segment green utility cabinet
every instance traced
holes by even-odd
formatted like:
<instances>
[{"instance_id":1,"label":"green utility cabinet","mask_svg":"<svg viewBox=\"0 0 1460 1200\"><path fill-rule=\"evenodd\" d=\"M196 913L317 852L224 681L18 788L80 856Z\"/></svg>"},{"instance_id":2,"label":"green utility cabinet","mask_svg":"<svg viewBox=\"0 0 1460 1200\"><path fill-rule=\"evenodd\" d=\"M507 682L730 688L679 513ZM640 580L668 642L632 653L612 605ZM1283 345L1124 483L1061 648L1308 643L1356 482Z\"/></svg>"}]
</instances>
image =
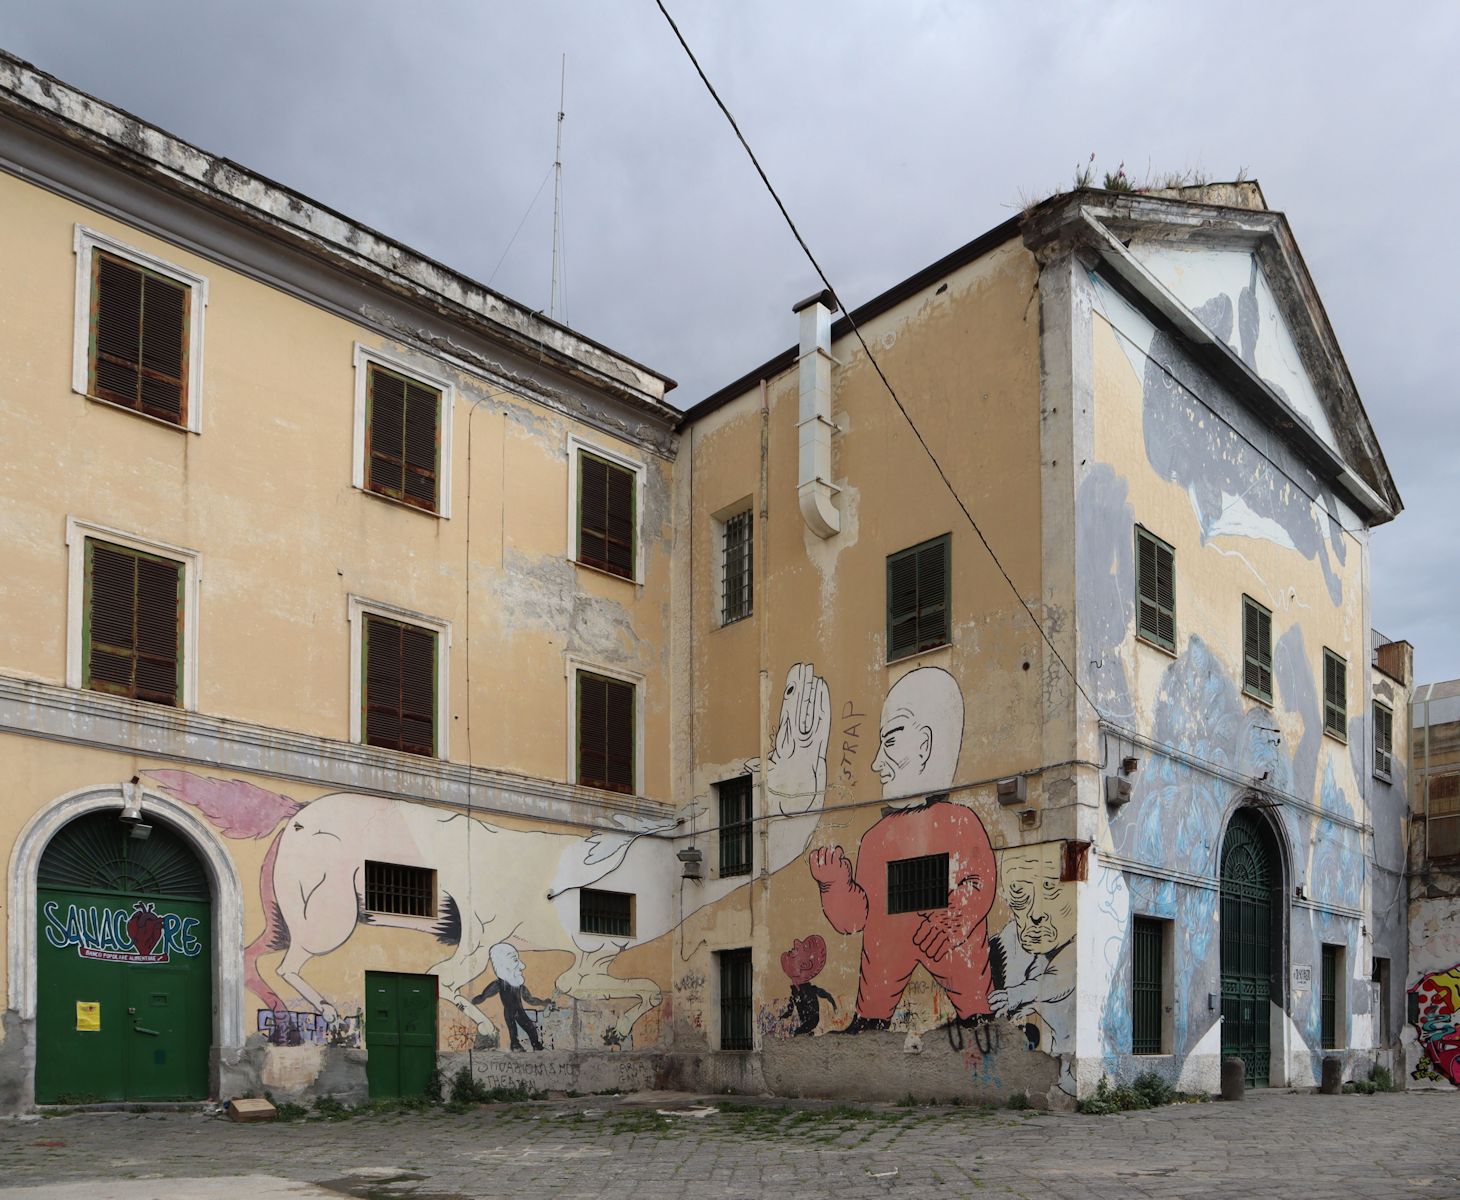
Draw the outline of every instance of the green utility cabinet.
<instances>
[{"instance_id":1,"label":"green utility cabinet","mask_svg":"<svg viewBox=\"0 0 1460 1200\"><path fill-rule=\"evenodd\" d=\"M436 1065L438 985L436 976L379 972L366 972L365 1040L369 1094L372 1099L423 1095Z\"/></svg>"}]
</instances>

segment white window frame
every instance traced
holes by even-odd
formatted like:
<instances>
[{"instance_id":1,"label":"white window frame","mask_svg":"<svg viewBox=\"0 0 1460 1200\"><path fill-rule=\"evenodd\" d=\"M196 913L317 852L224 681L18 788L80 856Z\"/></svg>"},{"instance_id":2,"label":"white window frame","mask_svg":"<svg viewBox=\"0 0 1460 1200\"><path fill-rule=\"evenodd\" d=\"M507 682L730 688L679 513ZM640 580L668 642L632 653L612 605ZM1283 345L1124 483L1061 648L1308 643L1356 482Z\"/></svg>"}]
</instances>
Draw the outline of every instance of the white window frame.
<instances>
[{"instance_id":1,"label":"white window frame","mask_svg":"<svg viewBox=\"0 0 1460 1200\"><path fill-rule=\"evenodd\" d=\"M377 499L396 504L427 516L450 520L452 491L452 453L456 388L445 376L402 357L355 342L353 351L354 373L354 411L352 473L352 486ZM368 395L368 365L372 363L439 391L441 395L440 430L440 456L437 481L437 505L434 512L367 488L366 431Z\"/></svg>"},{"instance_id":2,"label":"white window frame","mask_svg":"<svg viewBox=\"0 0 1460 1200\"><path fill-rule=\"evenodd\" d=\"M437 634L436 691L436 736L435 757L442 760L449 759L449 671L451 640L451 622L412 610L349 593L347 616L349 627L349 741L364 745L363 696L362 674L363 670L364 615L373 615L428 630Z\"/></svg>"},{"instance_id":3,"label":"white window frame","mask_svg":"<svg viewBox=\"0 0 1460 1200\"><path fill-rule=\"evenodd\" d=\"M636 796L644 796L645 765L644 758L645 736L645 675L607 666L570 654L564 654L567 712L567 764L566 781L572 785L585 787L596 792L600 790L578 782L577 673L581 671L632 684L635 689L634 763L635 767L634 792Z\"/></svg>"},{"instance_id":4,"label":"white window frame","mask_svg":"<svg viewBox=\"0 0 1460 1200\"><path fill-rule=\"evenodd\" d=\"M714 617L712 624L716 629L738 624L755 616L755 600L754 573L756 527L754 497L747 496L710 514L714 547L713 560L713 591ZM726 621L724 613L725 553L725 540L726 526L731 519L747 513L751 515L750 551L752 574L750 610L745 616Z\"/></svg>"},{"instance_id":5,"label":"white window frame","mask_svg":"<svg viewBox=\"0 0 1460 1200\"><path fill-rule=\"evenodd\" d=\"M644 520L646 468L644 464L623 453L574 434L569 434L567 440L568 472L568 537L567 558L581 567L641 587L644 577ZM578 560L579 536L578 477L580 455L583 451L633 472L635 476L635 547L633 576L630 580Z\"/></svg>"},{"instance_id":6,"label":"white window frame","mask_svg":"<svg viewBox=\"0 0 1460 1200\"><path fill-rule=\"evenodd\" d=\"M208 278L89 227L77 223L74 230L73 246L76 259L72 378L72 391L93 400L171 428L180 428L195 434L202 433L204 336L204 320L208 299ZM178 425L92 395L88 389L92 267L94 252L99 249L176 281L190 289L186 424Z\"/></svg>"},{"instance_id":7,"label":"white window frame","mask_svg":"<svg viewBox=\"0 0 1460 1200\"><path fill-rule=\"evenodd\" d=\"M68 552L66 669L66 683L69 688L84 689L85 545L87 538L179 562L183 568L183 672L181 706L186 711L197 711L199 669L198 656L202 557L200 552L113 528L68 514L65 529L65 542Z\"/></svg>"}]
</instances>

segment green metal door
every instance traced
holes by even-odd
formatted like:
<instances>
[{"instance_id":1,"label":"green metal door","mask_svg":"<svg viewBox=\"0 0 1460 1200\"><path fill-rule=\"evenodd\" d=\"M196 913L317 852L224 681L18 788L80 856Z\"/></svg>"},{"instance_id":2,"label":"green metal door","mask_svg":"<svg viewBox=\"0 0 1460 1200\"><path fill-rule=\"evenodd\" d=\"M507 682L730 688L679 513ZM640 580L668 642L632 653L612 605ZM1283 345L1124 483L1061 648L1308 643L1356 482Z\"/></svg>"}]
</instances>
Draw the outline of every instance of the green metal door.
<instances>
[{"instance_id":1,"label":"green metal door","mask_svg":"<svg viewBox=\"0 0 1460 1200\"><path fill-rule=\"evenodd\" d=\"M391 1098L424 1094L436 1064L437 980L435 976L378 972L366 972L365 1038L367 1053L367 1074L370 1098Z\"/></svg>"},{"instance_id":2,"label":"green metal door","mask_svg":"<svg viewBox=\"0 0 1460 1200\"><path fill-rule=\"evenodd\" d=\"M1234 816L1223 843L1221 865L1222 1055L1243 1058L1247 1083L1251 1086L1266 1086L1269 1078L1272 975L1273 865L1268 833L1255 813L1243 809Z\"/></svg>"},{"instance_id":3,"label":"green metal door","mask_svg":"<svg viewBox=\"0 0 1460 1200\"><path fill-rule=\"evenodd\" d=\"M179 834L157 822L146 840L134 838L112 810L82 817L60 830L42 855L38 886L36 1100L41 1103L129 1100L190 1100L206 1098L212 1005L209 888L199 860Z\"/></svg>"}]
</instances>

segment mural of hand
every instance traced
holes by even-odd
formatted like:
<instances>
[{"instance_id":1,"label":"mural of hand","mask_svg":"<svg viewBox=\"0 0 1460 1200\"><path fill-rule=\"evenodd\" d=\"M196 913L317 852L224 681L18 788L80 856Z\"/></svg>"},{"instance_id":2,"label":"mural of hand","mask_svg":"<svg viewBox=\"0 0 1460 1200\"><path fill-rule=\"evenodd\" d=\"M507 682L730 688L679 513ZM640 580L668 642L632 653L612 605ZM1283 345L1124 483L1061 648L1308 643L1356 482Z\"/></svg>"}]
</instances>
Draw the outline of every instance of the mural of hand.
<instances>
[{"instance_id":1,"label":"mural of hand","mask_svg":"<svg viewBox=\"0 0 1460 1200\"><path fill-rule=\"evenodd\" d=\"M852 865L840 846L815 848L809 856L809 865L811 873L821 890L825 891L833 887L846 887L850 885L852 877Z\"/></svg>"},{"instance_id":2,"label":"mural of hand","mask_svg":"<svg viewBox=\"0 0 1460 1200\"><path fill-rule=\"evenodd\" d=\"M913 934L913 943L931 958L936 961L943 959L949 954L950 940L948 932L925 916Z\"/></svg>"},{"instance_id":3,"label":"mural of hand","mask_svg":"<svg viewBox=\"0 0 1460 1200\"><path fill-rule=\"evenodd\" d=\"M766 767L767 781L771 801L784 816L808 812L822 804L826 785L826 757L831 731L831 709L827 685L810 663L797 663L788 671L780 715Z\"/></svg>"}]
</instances>

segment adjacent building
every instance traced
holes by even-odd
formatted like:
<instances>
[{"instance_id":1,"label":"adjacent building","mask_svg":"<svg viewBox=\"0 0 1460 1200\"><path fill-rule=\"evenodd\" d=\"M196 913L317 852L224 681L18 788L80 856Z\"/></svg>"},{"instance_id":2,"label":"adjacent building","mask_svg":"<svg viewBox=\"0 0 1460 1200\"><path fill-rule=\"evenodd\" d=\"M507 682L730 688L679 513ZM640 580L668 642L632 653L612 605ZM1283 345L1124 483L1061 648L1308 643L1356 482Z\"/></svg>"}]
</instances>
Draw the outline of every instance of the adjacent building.
<instances>
[{"instance_id":1,"label":"adjacent building","mask_svg":"<svg viewBox=\"0 0 1460 1200\"><path fill-rule=\"evenodd\" d=\"M1101 1080L1156 1070L1188 1090L1214 1089L1222 1056L1241 1055L1253 1084L1312 1084L1327 1053L1353 1077L1398 1062L1405 993L1408 646L1370 633L1367 541L1402 505L1286 220L1248 183L1148 194L1085 191L1051 197L844 316L825 292L795 306L799 343L682 413L665 400L673 382L318 204L167 135L14 59L0 56L0 237L19 286L0 295L0 420L8 581L0 646L0 858L9 862L0 1108L101 1099L400 1094L466 1062L489 1083L567 1090L659 1086L878 1097L1007 1097L1067 1106Z\"/></svg>"}]
</instances>

